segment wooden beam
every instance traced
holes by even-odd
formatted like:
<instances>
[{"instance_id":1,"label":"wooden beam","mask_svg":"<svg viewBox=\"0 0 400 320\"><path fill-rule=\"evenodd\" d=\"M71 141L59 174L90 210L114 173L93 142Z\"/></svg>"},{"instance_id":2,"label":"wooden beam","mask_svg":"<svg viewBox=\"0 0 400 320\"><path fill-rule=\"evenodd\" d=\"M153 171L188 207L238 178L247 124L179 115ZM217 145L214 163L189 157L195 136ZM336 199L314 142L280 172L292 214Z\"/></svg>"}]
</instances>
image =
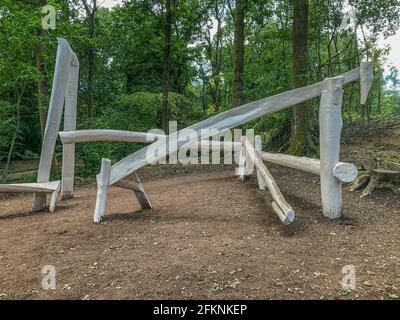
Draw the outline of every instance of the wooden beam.
<instances>
[{"instance_id":1,"label":"wooden beam","mask_svg":"<svg viewBox=\"0 0 400 320\"><path fill-rule=\"evenodd\" d=\"M93 220L95 224L96 223L100 223L105 214L107 194L109 187L109 181L111 166L111 160L102 158L101 170L100 175L97 176L97 182L98 188L96 206Z\"/></svg>"},{"instance_id":2,"label":"wooden beam","mask_svg":"<svg viewBox=\"0 0 400 320\"><path fill-rule=\"evenodd\" d=\"M258 154L249 141L246 138L244 144L247 153L249 157L260 174L264 180L266 185L270 192L272 196L273 200L272 206L275 211L282 222L287 225L293 222L295 218L295 213L291 206L287 203L282 194L274 179L264 164L262 158Z\"/></svg>"},{"instance_id":3,"label":"wooden beam","mask_svg":"<svg viewBox=\"0 0 400 320\"><path fill-rule=\"evenodd\" d=\"M123 142L134 142L151 143L155 141L160 138L165 138L165 135L160 135L148 133L117 130L106 130L98 129L96 130L90 130L68 131L64 131L59 133L61 141L64 145L77 143L88 142L104 141Z\"/></svg>"},{"instance_id":4,"label":"wooden beam","mask_svg":"<svg viewBox=\"0 0 400 320\"><path fill-rule=\"evenodd\" d=\"M66 39L58 38L58 48L51 95L48 113L44 135L39 165L37 183L49 182L52 164L55 146L60 125L67 87L72 51ZM46 206L46 194L42 193L35 193L34 198L32 211L40 211Z\"/></svg>"},{"instance_id":5,"label":"wooden beam","mask_svg":"<svg viewBox=\"0 0 400 320\"><path fill-rule=\"evenodd\" d=\"M7 184L0 184L0 192L8 193L19 192L26 192L35 193L33 192L42 193L51 193L58 190L60 183L60 181L51 181L53 182L39 183L29 183Z\"/></svg>"},{"instance_id":6,"label":"wooden beam","mask_svg":"<svg viewBox=\"0 0 400 320\"><path fill-rule=\"evenodd\" d=\"M343 98L343 85L345 80L342 76L336 78L326 79L324 83L324 90L322 93L319 113L320 131L320 142L321 190L321 194L323 211L323 215L331 219L336 219L342 217L342 184L333 174L335 167L339 162L341 133L343 123L341 111Z\"/></svg>"},{"instance_id":7,"label":"wooden beam","mask_svg":"<svg viewBox=\"0 0 400 320\"><path fill-rule=\"evenodd\" d=\"M76 131L77 108L79 79L79 62L75 53L73 52L66 96L65 100L64 117L64 131ZM71 197L73 193L75 172L75 144L63 144L62 171L61 198L66 198Z\"/></svg>"},{"instance_id":8,"label":"wooden beam","mask_svg":"<svg viewBox=\"0 0 400 320\"><path fill-rule=\"evenodd\" d=\"M280 165L309 173L320 176L321 172L321 167L320 160L311 158L291 156L291 155L263 152L262 155L263 160L266 162L272 163ZM332 172L333 176L343 183L348 183L353 182L357 178L358 174L358 170L356 166L352 164L348 163L338 162L334 167Z\"/></svg>"}]
</instances>

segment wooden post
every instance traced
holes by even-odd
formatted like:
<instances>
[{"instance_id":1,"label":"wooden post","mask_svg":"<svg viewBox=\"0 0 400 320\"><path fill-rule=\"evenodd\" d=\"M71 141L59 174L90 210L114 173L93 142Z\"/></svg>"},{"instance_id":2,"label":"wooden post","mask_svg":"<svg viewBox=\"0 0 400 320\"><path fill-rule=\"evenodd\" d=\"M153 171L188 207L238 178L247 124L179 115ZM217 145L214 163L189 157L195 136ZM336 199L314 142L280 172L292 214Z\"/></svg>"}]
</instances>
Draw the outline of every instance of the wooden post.
<instances>
[{"instance_id":1,"label":"wooden post","mask_svg":"<svg viewBox=\"0 0 400 320\"><path fill-rule=\"evenodd\" d=\"M341 77L326 79L324 82L324 88L322 92L319 114L320 128L320 149L321 181L321 194L323 211L323 215L331 219L336 219L342 217L342 184L334 175L334 170L339 161L341 132L343 124L341 111L343 98L343 88L344 78Z\"/></svg>"},{"instance_id":2,"label":"wooden post","mask_svg":"<svg viewBox=\"0 0 400 320\"><path fill-rule=\"evenodd\" d=\"M73 53L73 57L71 63L71 67L65 101L64 124L64 131L75 131L76 129L77 106L79 77L79 62L75 53ZM75 144L63 144L62 173L61 197L64 199L72 196L73 192L74 183L75 161Z\"/></svg>"},{"instance_id":3,"label":"wooden post","mask_svg":"<svg viewBox=\"0 0 400 320\"><path fill-rule=\"evenodd\" d=\"M242 140L242 145L240 149L240 152L238 164L238 168L236 168L236 174L242 182L243 181L245 180L246 160L246 151Z\"/></svg>"},{"instance_id":4,"label":"wooden post","mask_svg":"<svg viewBox=\"0 0 400 320\"><path fill-rule=\"evenodd\" d=\"M98 188L96 204L94 216L94 223L100 223L105 214L106 204L107 195L109 187L109 183L111 167L111 160L102 158L101 173L97 177L97 182Z\"/></svg>"},{"instance_id":5,"label":"wooden post","mask_svg":"<svg viewBox=\"0 0 400 320\"><path fill-rule=\"evenodd\" d=\"M262 150L262 140L260 136L258 135L256 136L255 137L255 149L259 157L262 158L263 155ZM259 169L256 169L257 174L257 178L260 190L265 190L267 189L267 185Z\"/></svg>"},{"instance_id":6,"label":"wooden post","mask_svg":"<svg viewBox=\"0 0 400 320\"><path fill-rule=\"evenodd\" d=\"M39 165L37 183L49 182L51 170L55 146L60 125L66 92L71 59L72 55L72 51L67 41L61 38L58 38L58 48L51 96L46 124L42 146L41 155ZM43 210L46 205L46 193L35 193L32 211L38 211Z\"/></svg>"}]
</instances>

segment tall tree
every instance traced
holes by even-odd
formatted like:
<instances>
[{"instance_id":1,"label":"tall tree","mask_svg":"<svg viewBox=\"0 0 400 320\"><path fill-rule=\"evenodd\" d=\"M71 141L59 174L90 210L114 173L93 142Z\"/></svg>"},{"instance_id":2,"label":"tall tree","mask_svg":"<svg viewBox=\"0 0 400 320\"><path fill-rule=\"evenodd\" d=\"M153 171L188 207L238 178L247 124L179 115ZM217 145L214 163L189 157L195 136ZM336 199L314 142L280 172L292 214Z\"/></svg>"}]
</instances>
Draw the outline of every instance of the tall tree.
<instances>
[{"instance_id":1,"label":"tall tree","mask_svg":"<svg viewBox=\"0 0 400 320\"><path fill-rule=\"evenodd\" d=\"M162 116L162 127L165 133L168 134L169 110L169 100L168 102L169 94L170 71L171 67L171 50L172 28L172 10L173 0L166 0L165 10L164 29L164 42L165 40L164 49L164 54L163 77L163 81L162 85L163 89Z\"/></svg>"},{"instance_id":2,"label":"tall tree","mask_svg":"<svg viewBox=\"0 0 400 320\"><path fill-rule=\"evenodd\" d=\"M93 40L95 36L95 27L96 13L98 9L97 0L93 0L89 3L90 0L82 0L86 13L89 25L89 31L88 36L89 40L88 51L88 102L87 100L88 108L88 113L90 124L91 125L93 124L94 114L94 84L95 62L95 47L93 43Z\"/></svg>"},{"instance_id":3,"label":"tall tree","mask_svg":"<svg viewBox=\"0 0 400 320\"><path fill-rule=\"evenodd\" d=\"M293 27L292 31L293 35L293 49L292 72L292 88L297 88L307 85L308 71L308 22L309 4L308 0L293 0ZM308 102L294 106L293 110L291 131L290 144L288 151L291 154L296 155L300 155L306 152L306 147L312 146L312 142L310 128L311 117Z\"/></svg>"},{"instance_id":4,"label":"tall tree","mask_svg":"<svg viewBox=\"0 0 400 320\"><path fill-rule=\"evenodd\" d=\"M245 29L245 8L246 0L236 0L235 17L234 26L235 24L234 37L234 66L233 77L232 100L232 107L234 108L242 105L244 99L243 92L244 61L244 51Z\"/></svg>"}]
</instances>

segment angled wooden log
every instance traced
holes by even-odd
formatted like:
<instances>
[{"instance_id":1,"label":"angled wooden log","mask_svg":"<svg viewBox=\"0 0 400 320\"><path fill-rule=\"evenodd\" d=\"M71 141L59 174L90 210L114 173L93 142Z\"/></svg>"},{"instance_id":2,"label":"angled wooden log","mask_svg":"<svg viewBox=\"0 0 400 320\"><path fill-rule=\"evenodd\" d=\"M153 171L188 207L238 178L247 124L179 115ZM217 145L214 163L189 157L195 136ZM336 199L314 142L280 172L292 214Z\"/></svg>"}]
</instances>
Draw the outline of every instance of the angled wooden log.
<instances>
[{"instance_id":1,"label":"angled wooden log","mask_svg":"<svg viewBox=\"0 0 400 320\"><path fill-rule=\"evenodd\" d=\"M265 162L273 163L309 173L320 176L321 172L321 167L320 160L304 157L299 157L283 154L274 154L276 153L263 152L262 157ZM333 169L332 174L340 181L344 183L348 183L353 182L357 178L358 174L358 170L356 166L352 164L348 163L339 162Z\"/></svg>"},{"instance_id":2,"label":"angled wooden log","mask_svg":"<svg viewBox=\"0 0 400 320\"><path fill-rule=\"evenodd\" d=\"M290 224L294 221L295 217L295 213L291 206L287 203L281 192L274 179L264 164L262 159L247 139L245 139L244 145L248 155L251 160L258 171L261 175L264 180L266 185L270 192L273 199L272 207L282 222L286 225Z\"/></svg>"},{"instance_id":3,"label":"angled wooden log","mask_svg":"<svg viewBox=\"0 0 400 320\"><path fill-rule=\"evenodd\" d=\"M256 136L255 139L255 149L258 155L258 156L262 158L263 155L262 150L262 141L261 136ZM260 190L265 190L267 189L267 185L263 177L261 172L257 169L257 178Z\"/></svg>"},{"instance_id":4,"label":"angled wooden log","mask_svg":"<svg viewBox=\"0 0 400 320\"><path fill-rule=\"evenodd\" d=\"M59 193L61 189L61 183L59 183L56 190L55 191L51 193L50 202L49 210L52 214L55 210L57 201Z\"/></svg>"},{"instance_id":5,"label":"angled wooden log","mask_svg":"<svg viewBox=\"0 0 400 320\"><path fill-rule=\"evenodd\" d=\"M42 146L41 155L39 165L37 183L49 182L51 169L56 141L59 130L62 114L67 87L70 67L70 63L72 58L72 51L67 41L61 38L58 38L58 48L51 95L48 113ZM32 211L41 211L46 205L46 194L42 193L35 193Z\"/></svg>"},{"instance_id":6,"label":"angled wooden log","mask_svg":"<svg viewBox=\"0 0 400 320\"><path fill-rule=\"evenodd\" d=\"M142 209L152 209L151 203L150 202L145 192L142 184L140 180L136 174L133 174L113 185L120 188L128 189L134 191L134 193Z\"/></svg>"},{"instance_id":7,"label":"angled wooden log","mask_svg":"<svg viewBox=\"0 0 400 320\"><path fill-rule=\"evenodd\" d=\"M93 220L95 224L96 223L100 223L105 214L107 194L109 187L109 181L111 166L111 160L102 158L101 169L100 175L97 176L97 182L98 188L96 206Z\"/></svg>"},{"instance_id":8,"label":"angled wooden log","mask_svg":"<svg viewBox=\"0 0 400 320\"><path fill-rule=\"evenodd\" d=\"M322 93L319 113L320 129L320 143L321 187L321 193L323 212L325 216L331 219L336 219L342 217L342 184L333 174L335 167L339 162L341 133L343 123L341 111L343 98L343 91L344 77L338 77L325 80L324 86L325 90Z\"/></svg>"},{"instance_id":9,"label":"angled wooden log","mask_svg":"<svg viewBox=\"0 0 400 320\"><path fill-rule=\"evenodd\" d=\"M76 129L77 108L79 77L79 61L74 51L72 55L71 65L65 101L64 124L64 131L75 131ZM75 167L75 144L63 144L62 172L62 176L61 197L64 199L72 196L74 187Z\"/></svg>"}]
</instances>

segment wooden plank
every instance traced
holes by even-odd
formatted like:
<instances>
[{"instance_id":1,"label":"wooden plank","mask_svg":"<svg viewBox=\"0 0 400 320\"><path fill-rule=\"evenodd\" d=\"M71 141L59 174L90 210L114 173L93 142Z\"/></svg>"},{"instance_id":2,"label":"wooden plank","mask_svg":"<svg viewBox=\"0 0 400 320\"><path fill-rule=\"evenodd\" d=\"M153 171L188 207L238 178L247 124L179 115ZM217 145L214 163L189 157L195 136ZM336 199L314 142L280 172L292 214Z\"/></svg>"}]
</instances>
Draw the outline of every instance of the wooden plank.
<instances>
[{"instance_id":1,"label":"wooden plank","mask_svg":"<svg viewBox=\"0 0 400 320\"><path fill-rule=\"evenodd\" d=\"M188 142L193 143L206 138L212 135L212 129L216 129L221 132L238 126L259 118L267 114L279 111L317 97L321 94L323 87L323 81L315 84L283 93L257 101L253 102L237 108L231 109L184 129L192 132L188 137L186 142L171 143L172 148L166 148L165 143L169 144L169 140L177 141L179 133L174 133L165 139L160 140L151 145L146 147L123 159L112 166L110 178L110 184L113 184L146 165L150 163L154 163L163 158L168 154L177 152L182 145ZM345 85L360 79L360 67L344 74ZM210 129L209 136L200 134L202 129Z\"/></svg>"},{"instance_id":2,"label":"wooden plank","mask_svg":"<svg viewBox=\"0 0 400 320\"><path fill-rule=\"evenodd\" d=\"M77 107L78 96L79 76L79 62L75 53L73 52L66 96L65 100L64 125L64 131L76 131ZM62 176L61 197L64 198L71 197L73 193L75 172L75 144L63 144L62 171Z\"/></svg>"},{"instance_id":3,"label":"wooden plank","mask_svg":"<svg viewBox=\"0 0 400 320\"><path fill-rule=\"evenodd\" d=\"M95 224L96 223L100 223L105 214L107 194L109 187L109 181L111 166L111 160L102 158L101 173L97 177L97 182L98 188L96 206L93 220Z\"/></svg>"},{"instance_id":4,"label":"wooden plank","mask_svg":"<svg viewBox=\"0 0 400 320\"><path fill-rule=\"evenodd\" d=\"M66 39L58 38L58 48L51 95L48 113L42 146L41 155L39 165L37 183L49 182L55 146L60 125L66 92L71 59L72 57L72 51ZM35 193L32 211L40 211L46 206L46 195L42 193Z\"/></svg>"},{"instance_id":5,"label":"wooden plank","mask_svg":"<svg viewBox=\"0 0 400 320\"><path fill-rule=\"evenodd\" d=\"M51 181L53 182L41 183L31 183L9 184L0 184L0 192L8 193L17 192L28 192L35 193L33 192L46 193L50 193L55 191L59 189L60 181Z\"/></svg>"}]
</instances>

